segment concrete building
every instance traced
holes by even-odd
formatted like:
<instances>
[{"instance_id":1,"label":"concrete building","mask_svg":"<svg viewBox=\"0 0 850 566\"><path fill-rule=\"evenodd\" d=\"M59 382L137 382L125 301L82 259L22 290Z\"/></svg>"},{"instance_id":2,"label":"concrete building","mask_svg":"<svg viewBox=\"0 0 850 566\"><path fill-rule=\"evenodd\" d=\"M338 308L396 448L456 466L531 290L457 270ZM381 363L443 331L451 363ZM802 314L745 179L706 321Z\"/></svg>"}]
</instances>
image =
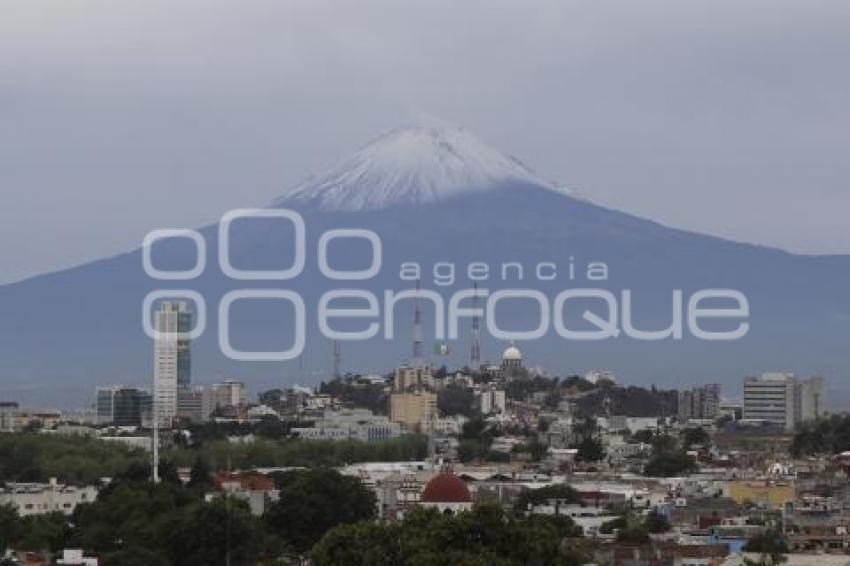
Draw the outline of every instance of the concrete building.
<instances>
[{"instance_id":1,"label":"concrete building","mask_svg":"<svg viewBox=\"0 0 850 566\"><path fill-rule=\"evenodd\" d=\"M262 474L255 472L243 472L241 473L219 473L214 476L215 491L205 494L205 501L210 501L225 494L243 501L248 504L252 514L256 516L262 516L274 502L278 501L280 493L272 479Z\"/></svg>"},{"instance_id":2,"label":"concrete building","mask_svg":"<svg viewBox=\"0 0 850 566\"><path fill-rule=\"evenodd\" d=\"M0 432L11 432L15 430L14 427L16 423L19 410L19 404L15 402L0 402Z\"/></svg>"},{"instance_id":3,"label":"concrete building","mask_svg":"<svg viewBox=\"0 0 850 566\"><path fill-rule=\"evenodd\" d=\"M36 427L40 429L53 429L62 419L62 414L60 411L51 409L30 409L20 408L17 403L11 403L7 402L0 404L0 432L19 432L29 427Z\"/></svg>"},{"instance_id":4,"label":"concrete building","mask_svg":"<svg viewBox=\"0 0 850 566\"><path fill-rule=\"evenodd\" d=\"M720 384L708 384L698 387L679 391L678 398L678 418L679 422L687 422L692 419L704 419L713 420L719 416L720 396Z\"/></svg>"},{"instance_id":5,"label":"concrete building","mask_svg":"<svg viewBox=\"0 0 850 566\"><path fill-rule=\"evenodd\" d=\"M245 404L245 383L233 380L225 380L225 382L214 384L210 387L211 393L213 410L226 407L237 407Z\"/></svg>"},{"instance_id":6,"label":"concrete building","mask_svg":"<svg viewBox=\"0 0 850 566\"><path fill-rule=\"evenodd\" d=\"M160 424L167 425L177 416L178 400L178 390L190 388L191 380L191 350L188 335L192 327L192 314L188 303L184 301L160 302L159 309L154 314L154 327L157 333L154 343L154 386L155 408Z\"/></svg>"},{"instance_id":7,"label":"concrete building","mask_svg":"<svg viewBox=\"0 0 850 566\"><path fill-rule=\"evenodd\" d=\"M430 366L413 367L409 366L402 366L396 369L393 384L393 390L398 393L402 393L411 391L434 390L435 386L433 375Z\"/></svg>"},{"instance_id":8,"label":"concrete building","mask_svg":"<svg viewBox=\"0 0 850 566\"><path fill-rule=\"evenodd\" d=\"M213 404L212 393L209 389L202 387L191 387L178 390L178 398L177 417L193 423L207 423L214 408Z\"/></svg>"},{"instance_id":9,"label":"concrete building","mask_svg":"<svg viewBox=\"0 0 850 566\"><path fill-rule=\"evenodd\" d=\"M420 392L392 393L390 403L390 420L406 427L410 430L426 431L431 428L438 415L437 408L437 395L429 391L418 391Z\"/></svg>"},{"instance_id":10,"label":"concrete building","mask_svg":"<svg viewBox=\"0 0 850 566\"><path fill-rule=\"evenodd\" d=\"M476 395L481 413L485 415L494 414L504 414L506 411L506 395L504 390L491 387L476 391Z\"/></svg>"},{"instance_id":11,"label":"concrete building","mask_svg":"<svg viewBox=\"0 0 850 566\"><path fill-rule=\"evenodd\" d=\"M56 560L56 564L62 566L98 566L98 558L94 557L85 557L83 549L63 549L61 557Z\"/></svg>"},{"instance_id":12,"label":"concrete building","mask_svg":"<svg viewBox=\"0 0 850 566\"><path fill-rule=\"evenodd\" d=\"M795 407L795 395L796 383L792 374L774 372L776 373L766 373L759 377L748 377L744 379L744 403L743 416L744 420L758 421L783 427L787 431L792 431L795 425L794 411Z\"/></svg>"},{"instance_id":13,"label":"concrete building","mask_svg":"<svg viewBox=\"0 0 850 566\"><path fill-rule=\"evenodd\" d=\"M434 379L429 366L402 366L396 369L393 385L393 392L390 398L390 420L403 426L410 430L426 431L432 428L434 422L438 416Z\"/></svg>"},{"instance_id":14,"label":"concrete building","mask_svg":"<svg viewBox=\"0 0 850 566\"><path fill-rule=\"evenodd\" d=\"M813 377L803 380L798 380L795 392L795 418L798 423L813 421L823 416L823 397L824 381L822 377Z\"/></svg>"},{"instance_id":15,"label":"concrete building","mask_svg":"<svg viewBox=\"0 0 850 566\"><path fill-rule=\"evenodd\" d=\"M823 379L818 377L800 380L789 373L774 372L764 374L760 377L748 377L744 379L744 397L743 416L744 420L757 421L781 426L788 432L792 431L797 424L817 419L822 415Z\"/></svg>"},{"instance_id":16,"label":"concrete building","mask_svg":"<svg viewBox=\"0 0 850 566\"><path fill-rule=\"evenodd\" d=\"M301 438L319 440L356 440L366 442L373 442L398 437L401 433L401 428L398 423L392 422L385 416L375 415L368 409L345 409L336 411L332 410L325 410L321 419L317 420L313 427L301 427L292 429L293 433L298 434Z\"/></svg>"},{"instance_id":17,"label":"concrete building","mask_svg":"<svg viewBox=\"0 0 850 566\"><path fill-rule=\"evenodd\" d=\"M7 482L4 487L0 489L0 505L9 504L15 507L21 517L59 511L67 515L71 515L78 504L92 502L97 498L98 490L95 486L77 487L58 484L55 478L46 484L40 483L19 483Z\"/></svg>"},{"instance_id":18,"label":"concrete building","mask_svg":"<svg viewBox=\"0 0 850 566\"><path fill-rule=\"evenodd\" d=\"M96 423L100 425L131 426L141 427L149 422L152 409L152 396L148 390L131 387L113 386L96 389Z\"/></svg>"}]
</instances>

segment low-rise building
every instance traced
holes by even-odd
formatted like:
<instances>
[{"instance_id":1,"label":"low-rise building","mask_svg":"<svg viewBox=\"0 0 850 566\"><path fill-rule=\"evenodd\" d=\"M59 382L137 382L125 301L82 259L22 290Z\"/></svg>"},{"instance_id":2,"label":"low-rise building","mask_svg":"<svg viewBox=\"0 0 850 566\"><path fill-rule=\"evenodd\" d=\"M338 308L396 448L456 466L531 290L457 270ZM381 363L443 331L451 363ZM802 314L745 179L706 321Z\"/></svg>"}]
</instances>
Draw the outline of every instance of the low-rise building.
<instances>
[{"instance_id":1,"label":"low-rise building","mask_svg":"<svg viewBox=\"0 0 850 566\"><path fill-rule=\"evenodd\" d=\"M79 487L59 484L54 477L49 483L6 483L4 488L0 488L0 505L7 504L14 506L22 517L60 511L69 516L79 504L92 502L97 498L98 490L95 486L89 486Z\"/></svg>"},{"instance_id":2,"label":"low-rise building","mask_svg":"<svg viewBox=\"0 0 850 566\"><path fill-rule=\"evenodd\" d=\"M375 415L368 409L344 409L342 410L324 410L322 417L316 421L314 427L303 427L293 428L292 432L305 439L320 440L357 440L365 442L374 442L396 437L401 434L401 428L399 424L391 421L385 416Z\"/></svg>"},{"instance_id":3,"label":"low-rise building","mask_svg":"<svg viewBox=\"0 0 850 566\"><path fill-rule=\"evenodd\" d=\"M248 504L253 515L262 516L274 502L279 500L280 491L275 487L274 480L258 472L245 472L241 473L221 473L214 476L215 491L205 494L205 500L209 501L223 495L241 500Z\"/></svg>"}]
</instances>

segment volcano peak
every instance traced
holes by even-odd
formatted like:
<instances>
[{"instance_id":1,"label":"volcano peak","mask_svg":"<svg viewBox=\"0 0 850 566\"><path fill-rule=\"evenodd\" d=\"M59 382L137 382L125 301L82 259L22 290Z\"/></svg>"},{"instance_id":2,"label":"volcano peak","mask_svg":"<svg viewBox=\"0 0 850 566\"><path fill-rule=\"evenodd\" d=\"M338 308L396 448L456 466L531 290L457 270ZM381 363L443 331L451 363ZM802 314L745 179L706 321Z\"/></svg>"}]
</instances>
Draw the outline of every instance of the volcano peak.
<instances>
[{"instance_id":1,"label":"volcano peak","mask_svg":"<svg viewBox=\"0 0 850 566\"><path fill-rule=\"evenodd\" d=\"M299 185L275 201L273 206L285 206L292 203L311 203L325 210L349 211L382 209L392 206L440 202L462 193L490 190L508 185L531 185L564 192L539 178L520 161L495 149L464 128L433 120L392 130L380 136L338 164L326 173Z\"/></svg>"}]
</instances>

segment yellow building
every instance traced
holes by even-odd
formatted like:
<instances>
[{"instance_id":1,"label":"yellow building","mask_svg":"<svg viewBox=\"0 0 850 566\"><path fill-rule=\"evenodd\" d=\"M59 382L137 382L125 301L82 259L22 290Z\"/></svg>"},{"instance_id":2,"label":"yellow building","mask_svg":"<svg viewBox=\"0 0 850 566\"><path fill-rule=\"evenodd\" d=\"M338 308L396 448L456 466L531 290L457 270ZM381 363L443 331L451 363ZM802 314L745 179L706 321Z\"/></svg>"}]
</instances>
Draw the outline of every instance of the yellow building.
<instances>
[{"instance_id":1,"label":"yellow building","mask_svg":"<svg viewBox=\"0 0 850 566\"><path fill-rule=\"evenodd\" d=\"M401 424L412 430L424 431L430 428L437 417L437 396L434 392L422 391L416 392L392 393L390 403L390 420Z\"/></svg>"},{"instance_id":2,"label":"yellow building","mask_svg":"<svg viewBox=\"0 0 850 566\"><path fill-rule=\"evenodd\" d=\"M729 482L729 497L739 504L748 503L763 504L773 508L779 508L787 503L795 501L795 488L793 483L770 481L750 481L738 480Z\"/></svg>"}]
</instances>

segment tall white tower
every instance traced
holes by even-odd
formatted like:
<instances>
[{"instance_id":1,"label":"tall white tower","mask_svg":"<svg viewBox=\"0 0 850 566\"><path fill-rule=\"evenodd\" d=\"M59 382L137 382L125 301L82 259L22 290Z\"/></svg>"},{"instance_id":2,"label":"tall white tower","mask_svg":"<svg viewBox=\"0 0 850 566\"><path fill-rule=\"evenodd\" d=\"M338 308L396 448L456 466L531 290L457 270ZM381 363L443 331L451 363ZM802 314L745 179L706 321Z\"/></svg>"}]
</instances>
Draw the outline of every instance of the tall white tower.
<instances>
[{"instance_id":1,"label":"tall white tower","mask_svg":"<svg viewBox=\"0 0 850 566\"><path fill-rule=\"evenodd\" d=\"M191 363L189 334L192 324L192 316L188 303L183 301L163 302L154 314L154 326L157 332L157 336L154 342L154 413L159 425L167 425L177 414L178 392L189 388L191 381Z\"/></svg>"}]
</instances>

